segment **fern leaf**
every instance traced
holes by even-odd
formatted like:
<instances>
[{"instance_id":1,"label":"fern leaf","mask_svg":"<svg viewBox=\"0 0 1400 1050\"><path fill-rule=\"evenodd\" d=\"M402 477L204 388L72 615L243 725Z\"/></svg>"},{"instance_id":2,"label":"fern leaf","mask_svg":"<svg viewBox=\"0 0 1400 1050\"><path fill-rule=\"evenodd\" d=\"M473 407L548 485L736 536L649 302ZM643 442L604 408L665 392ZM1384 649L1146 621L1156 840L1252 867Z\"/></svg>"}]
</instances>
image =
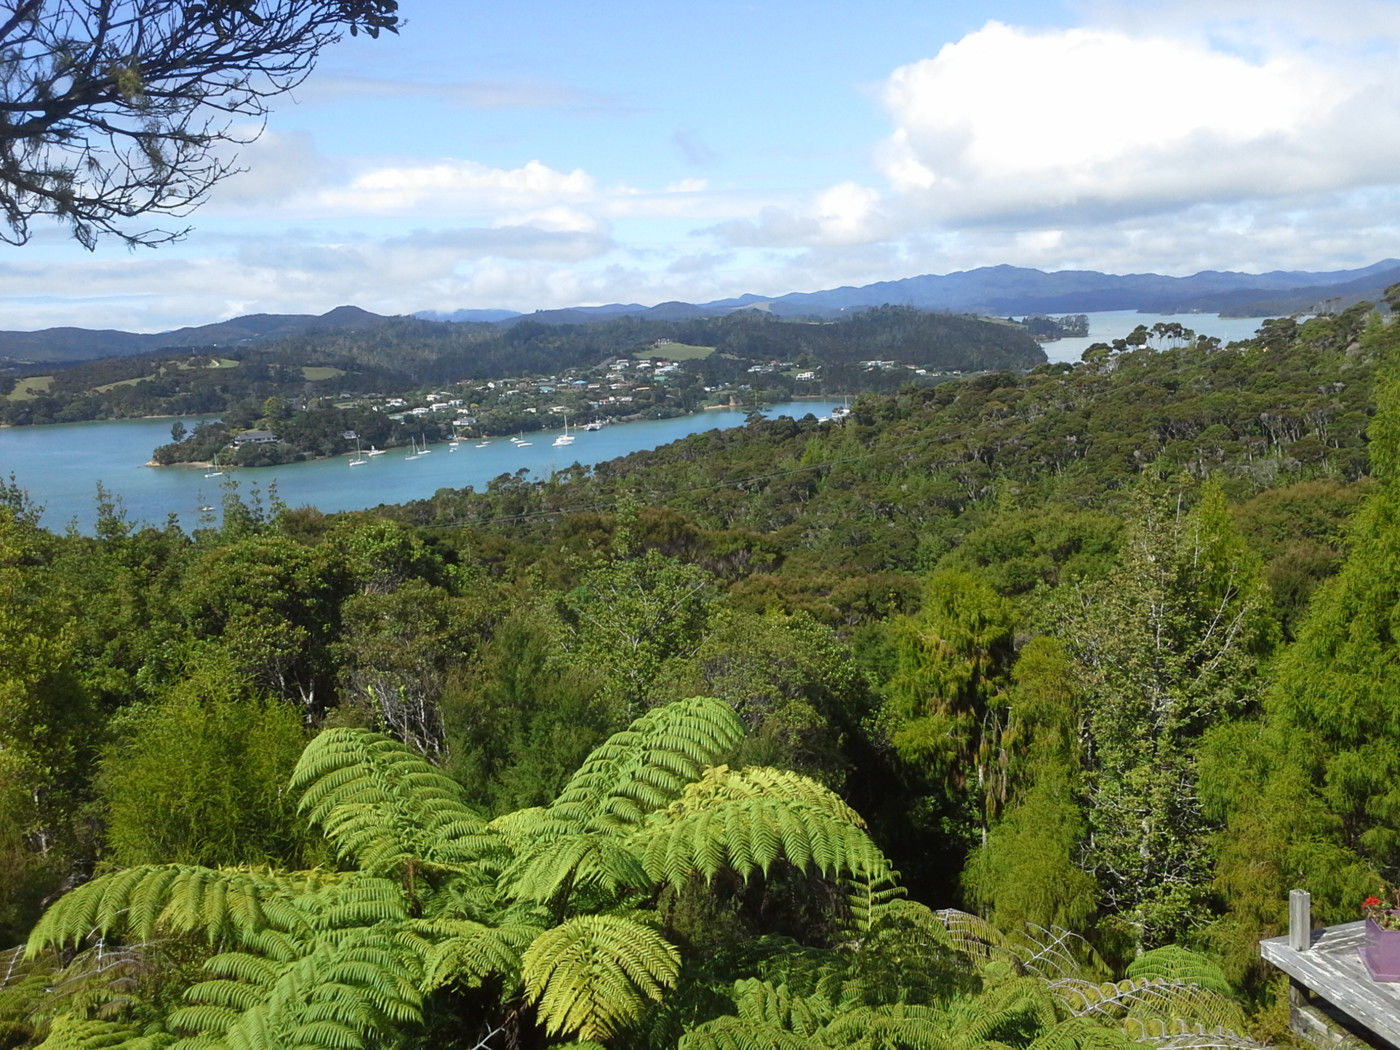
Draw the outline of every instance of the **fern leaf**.
<instances>
[{"instance_id":1,"label":"fern leaf","mask_svg":"<svg viewBox=\"0 0 1400 1050\"><path fill-rule=\"evenodd\" d=\"M120 1047L124 1050L156 1050L173 1042L174 1037L162 1035L154 1038L146 1036L140 1027L131 1023L94 1020L63 1015L54 1019L47 1036L39 1046L45 1050L107 1050Z\"/></svg>"},{"instance_id":2,"label":"fern leaf","mask_svg":"<svg viewBox=\"0 0 1400 1050\"><path fill-rule=\"evenodd\" d=\"M528 1000L537 1003L539 1018L550 1034L575 1033L583 1039L606 1040L638 1019L648 999L659 1000L664 990L676 984L680 963L678 951L650 927L617 915L585 915L572 919L538 936L523 955L522 977Z\"/></svg>"},{"instance_id":3,"label":"fern leaf","mask_svg":"<svg viewBox=\"0 0 1400 1050\"><path fill-rule=\"evenodd\" d=\"M463 788L396 740L360 729L338 728L322 731L305 749L293 773L290 786L301 794L300 811L325 831L343 857L355 857L363 870L386 875L411 860L450 866L468 863L500 850L499 838L489 831L486 821L468 805Z\"/></svg>"},{"instance_id":4,"label":"fern leaf","mask_svg":"<svg viewBox=\"0 0 1400 1050\"><path fill-rule=\"evenodd\" d=\"M679 887L696 872L709 881L725 866L747 880L756 869L766 875L775 861L782 857L801 870L828 875L850 874L863 877L890 871L888 863L865 832L860 818L829 790L798 774L762 768L735 770L722 766L709 769L665 810L654 814L633 836L650 877Z\"/></svg>"},{"instance_id":5,"label":"fern leaf","mask_svg":"<svg viewBox=\"0 0 1400 1050\"><path fill-rule=\"evenodd\" d=\"M255 930L268 923L268 909L276 902L288 902L309 891L335 882L340 876L314 872L280 875L254 869L217 869L177 865L146 865L96 878L64 895L48 909L31 932L26 951L32 954L49 947L75 945L90 937L120 935L146 941L159 932L202 933L212 942L229 935Z\"/></svg>"},{"instance_id":6,"label":"fern leaf","mask_svg":"<svg viewBox=\"0 0 1400 1050\"><path fill-rule=\"evenodd\" d=\"M830 1044L791 1032L777 1025L761 1020L742 1019L731 1015L724 1015L700 1025L682 1035L677 1044L677 1050L825 1050Z\"/></svg>"},{"instance_id":7,"label":"fern leaf","mask_svg":"<svg viewBox=\"0 0 1400 1050\"><path fill-rule=\"evenodd\" d=\"M1099 1023L1083 1017L1069 1017L1059 1022L1054 1026L1041 1032L1025 1050L1129 1050L1134 1041L1120 1028Z\"/></svg>"},{"instance_id":8,"label":"fern leaf","mask_svg":"<svg viewBox=\"0 0 1400 1050\"><path fill-rule=\"evenodd\" d=\"M595 749L548 808L551 816L581 830L605 830L636 827L648 812L667 806L707 766L720 760L744 734L742 723L726 703L713 698L695 697L653 709Z\"/></svg>"},{"instance_id":9,"label":"fern leaf","mask_svg":"<svg viewBox=\"0 0 1400 1050\"><path fill-rule=\"evenodd\" d=\"M523 923L509 923L496 927L474 922L420 924L420 928L436 941L425 954L422 979L424 990L429 991L452 984L475 988L490 976L500 976L509 988L519 980L524 952L543 931L542 927Z\"/></svg>"},{"instance_id":10,"label":"fern leaf","mask_svg":"<svg viewBox=\"0 0 1400 1050\"><path fill-rule=\"evenodd\" d=\"M515 862L502 873L500 885L510 896L540 903L549 902L565 890L590 889L611 897L624 888L640 888L649 886L651 881L640 860L624 843L596 833L571 833L555 837L541 836L520 852Z\"/></svg>"},{"instance_id":11,"label":"fern leaf","mask_svg":"<svg viewBox=\"0 0 1400 1050\"><path fill-rule=\"evenodd\" d=\"M1220 966L1206 956L1175 945L1167 945L1144 953L1133 961L1126 969L1125 976L1129 978L1146 978L1196 985L1229 997L1233 992Z\"/></svg>"}]
</instances>

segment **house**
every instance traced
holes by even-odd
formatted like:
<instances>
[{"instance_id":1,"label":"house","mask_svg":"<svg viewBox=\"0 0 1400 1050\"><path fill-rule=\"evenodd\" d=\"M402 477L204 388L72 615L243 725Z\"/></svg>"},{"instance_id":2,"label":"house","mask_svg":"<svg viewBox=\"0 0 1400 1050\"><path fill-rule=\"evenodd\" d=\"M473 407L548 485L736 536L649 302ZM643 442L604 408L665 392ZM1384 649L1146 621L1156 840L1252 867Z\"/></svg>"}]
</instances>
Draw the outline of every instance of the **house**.
<instances>
[{"instance_id":1,"label":"house","mask_svg":"<svg viewBox=\"0 0 1400 1050\"><path fill-rule=\"evenodd\" d=\"M242 447L246 445L253 445L275 443L280 440L274 432L263 430L249 430L235 435L234 442L237 447Z\"/></svg>"}]
</instances>

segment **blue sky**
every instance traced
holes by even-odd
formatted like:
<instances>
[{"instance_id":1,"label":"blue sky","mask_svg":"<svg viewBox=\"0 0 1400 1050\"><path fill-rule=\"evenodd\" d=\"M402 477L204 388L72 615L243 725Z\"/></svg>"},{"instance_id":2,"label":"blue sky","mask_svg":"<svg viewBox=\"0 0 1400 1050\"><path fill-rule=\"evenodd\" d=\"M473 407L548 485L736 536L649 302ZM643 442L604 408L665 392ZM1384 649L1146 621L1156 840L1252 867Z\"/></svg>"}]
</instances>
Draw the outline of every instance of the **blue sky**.
<instances>
[{"instance_id":1,"label":"blue sky","mask_svg":"<svg viewBox=\"0 0 1400 1050\"><path fill-rule=\"evenodd\" d=\"M247 171L217 187L184 242L148 251L105 245L90 254L56 228L39 230L29 246L0 248L0 329L71 325L155 331L253 312L323 312L345 302L383 313L480 308L532 309L611 302L701 301L749 292L772 295L999 264L1116 272L1349 268L1400 254L1400 1L1174 0L1153 3L707 2L481 4L465 0L401 0L408 23L397 37L347 39L326 53L310 80L276 106L263 137L239 156Z\"/></svg>"}]
</instances>

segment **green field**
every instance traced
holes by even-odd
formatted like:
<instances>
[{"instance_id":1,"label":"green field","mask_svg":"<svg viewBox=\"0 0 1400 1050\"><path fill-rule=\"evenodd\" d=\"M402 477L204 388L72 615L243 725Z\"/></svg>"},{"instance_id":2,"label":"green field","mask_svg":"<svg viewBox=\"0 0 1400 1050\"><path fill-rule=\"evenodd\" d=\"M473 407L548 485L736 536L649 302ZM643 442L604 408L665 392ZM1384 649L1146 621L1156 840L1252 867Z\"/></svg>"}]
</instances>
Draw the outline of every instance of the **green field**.
<instances>
[{"instance_id":1,"label":"green field","mask_svg":"<svg viewBox=\"0 0 1400 1050\"><path fill-rule=\"evenodd\" d=\"M36 376L20 379L12 392L8 395L8 399L14 401L30 400L48 392L53 381L54 376Z\"/></svg>"},{"instance_id":2,"label":"green field","mask_svg":"<svg viewBox=\"0 0 1400 1050\"><path fill-rule=\"evenodd\" d=\"M154 374L117 381L107 384L100 385L93 388L94 392L101 393L106 392L118 387L134 385L147 380L156 378L160 373L152 373Z\"/></svg>"},{"instance_id":3,"label":"green field","mask_svg":"<svg viewBox=\"0 0 1400 1050\"><path fill-rule=\"evenodd\" d=\"M666 343L659 347L653 347L646 350L637 352L632 355L635 359L647 359L661 357L676 361L704 359L714 352L717 347L711 346L701 346L679 343Z\"/></svg>"},{"instance_id":4,"label":"green field","mask_svg":"<svg viewBox=\"0 0 1400 1050\"><path fill-rule=\"evenodd\" d=\"M302 366L301 369L304 379L308 381L320 381L335 378L345 374L344 370L329 366Z\"/></svg>"}]
</instances>

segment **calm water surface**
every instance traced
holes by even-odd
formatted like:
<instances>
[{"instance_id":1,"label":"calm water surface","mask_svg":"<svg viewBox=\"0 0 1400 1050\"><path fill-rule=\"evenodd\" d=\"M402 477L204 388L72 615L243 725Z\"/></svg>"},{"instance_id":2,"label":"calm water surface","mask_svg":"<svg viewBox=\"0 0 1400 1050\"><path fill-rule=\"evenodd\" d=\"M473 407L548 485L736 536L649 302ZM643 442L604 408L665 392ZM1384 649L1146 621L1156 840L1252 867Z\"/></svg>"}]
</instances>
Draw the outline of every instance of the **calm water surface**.
<instances>
[{"instance_id":1,"label":"calm water surface","mask_svg":"<svg viewBox=\"0 0 1400 1050\"><path fill-rule=\"evenodd\" d=\"M71 525L90 534L97 518L96 495L99 484L119 499L130 521L162 526L171 513L187 531L209 521L221 502L225 484L236 480L241 494L275 485L278 498L290 507L313 506L325 512L359 509L429 497L439 489L472 487L483 491L492 478L524 469L537 480L577 463L589 466L643 449L654 448L696 432L743 425L745 412L725 409L670 419L610 425L595 433L575 429L576 442L563 448L551 445L559 429L526 434L529 447L518 447L505 438L493 438L485 449L463 440L453 452L447 443L429 446L428 454L405 460L406 449L393 449L351 469L348 456L283 466L230 470L221 477L207 478L202 467L146 467L153 448L170 441L172 419L102 422L0 429L0 477L13 477L43 509L42 525L57 531ZM765 415L827 416L837 401L802 401L772 406Z\"/></svg>"},{"instance_id":2,"label":"calm water surface","mask_svg":"<svg viewBox=\"0 0 1400 1050\"><path fill-rule=\"evenodd\" d=\"M1089 324L1089 336L1069 338L1043 344L1043 348L1051 362L1078 362L1084 350L1094 342L1110 342L1114 339L1125 337L1140 324L1150 329L1154 324L1176 322L1200 335L1213 336L1221 339L1222 343L1252 338L1264 318L1238 318L1199 313L1153 314L1127 310L1092 312L1086 314Z\"/></svg>"}]
</instances>

